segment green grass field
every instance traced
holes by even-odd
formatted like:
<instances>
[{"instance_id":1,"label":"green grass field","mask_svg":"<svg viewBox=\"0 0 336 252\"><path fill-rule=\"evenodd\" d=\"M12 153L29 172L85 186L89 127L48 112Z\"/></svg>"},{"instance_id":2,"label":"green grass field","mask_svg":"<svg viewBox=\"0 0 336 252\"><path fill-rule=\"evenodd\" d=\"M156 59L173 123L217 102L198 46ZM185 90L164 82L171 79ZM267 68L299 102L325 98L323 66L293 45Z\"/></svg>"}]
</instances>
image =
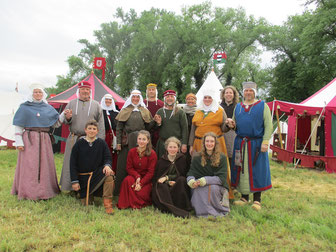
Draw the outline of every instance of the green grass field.
<instances>
[{"instance_id":1,"label":"green grass field","mask_svg":"<svg viewBox=\"0 0 336 252\"><path fill-rule=\"evenodd\" d=\"M106 215L102 205L85 207L81 206L75 198L62 194L50 200L36 202L24 200L20 201L10 193L15 170L17 154L15 150L0 150L0 251L336 251L336 174L330 174L314 170L289 168L284 170L282 166L273 162L271 164L273 189L261 195L263 209L259 212L252 210L250 206L240 207L232 206L230 216L223 218L217 218L199 219L195 217L188 219L176 218L170 215L160 213L151 206L140 210L116 210L113 216ZM58 175L60 175L63 156L58 153L55 157Z\"/></svg>"}]
</instances>

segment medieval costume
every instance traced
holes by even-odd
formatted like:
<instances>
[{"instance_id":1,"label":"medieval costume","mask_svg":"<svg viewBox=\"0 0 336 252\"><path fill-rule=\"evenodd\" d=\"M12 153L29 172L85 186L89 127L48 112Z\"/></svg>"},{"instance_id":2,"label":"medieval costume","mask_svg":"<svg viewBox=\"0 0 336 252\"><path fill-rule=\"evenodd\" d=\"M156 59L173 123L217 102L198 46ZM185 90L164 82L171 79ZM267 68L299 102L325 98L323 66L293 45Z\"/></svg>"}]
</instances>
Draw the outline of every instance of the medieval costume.
<instances>
[{"instance_id":1,"label":"medieval costume","mask_svg":"<svg viewBox=\"0 0 336 252\"><path fill-rule=\"evenodd\" d=\"M171 95L175 96L175 101L173 109L168 109L164 107L158 110L157 113L161 118L161 124L159 127L159 139L156 148L156 152L159 158L166 152L164 145L165 141L170 137L173 136L180 140L181 140L182 145L187 145L188 141L188 126L185 112L181 109L176 106L176 92L172 90L168 90L164 92L164 97Z\"/></svg>"},{"instance_id":2,"label":"medieval costume","mask_svg":"<svg viewBox=\"0 0 336 252\"><path fill-rule=\"evenodd\" d=\"M101 105L103 112L104 121L105 129L105 140L109 148L110 152L112 156L112 167L113 171L116 171L117 165L117 152L113 149L117 147L113 145L114 141L116 144L116 123L117 125L116 119L115 119L119 112L116 108L115 102L114 101L112 95L108 94L105 94L101 101ZM105 102L106 99L110 99L112 103L110 104L112 105L107 106Z\"/></svg>"},{"instance_id":3,"label":"medieval costume","mask_svg":"<svg viewBox=\"0 0 336 252\"><path fill-rule=\"evenodd\" d=\"M153 205L162 211L174 214L175 216L182 217L188 217L191 209L190 198L190 190L186 182L187 166L185 155L178 153L174 161L172 163L166 154L161 157L158 162L155 170L155 174L153 178L153 184L152 195ZM165 176L168 176L168 180L163 183L159 183L158 179ZM175 181L175 184L172 186L169 185L168 181Z\"/></svg>"},{"instance_id":4,"label":"medieval costume","mask_svg":"<svg viewBox=\"0 0 336 252\"><path fill-rule=\"evenodd\" d=\"M163 101L162 101L157 98L158 96L157 89L157 85L153 83L149 83L147 86L146 94L146 98L144 101L145 104L147 108L151 113L152 117L154 117L157 111L164 106L164 105ZM152 128L150 132L151 134L151 141L154 148L156 147L157 142L159 138L159 130L156 128ZM149 101L148 98L148 89L150 88L155 88L156 92L156 96L155 101Z\"/></svg>"},{"instance_id":5,"label":"medieval costume","mask_svg":"<svg viewBox=\"0 0 336 252\"><path fill-rule=\"evenodd\" d=\"M152 204L151 200L152 179L157 161L156 153L152 150L149 156L144 155L144 153L139 153L137 148L132 148L128 153L126 170L128 175L123 181L121 185L119 198L118 203L118 208L122 209L129 208L133 208L138 209ZM141 190L139 191L135 191L134 185L137 178L140 178Z\"/></svg>"},{"instance_id":6,"label":"medieval costume","mask_svg":"<svg viewBox=\"0 0 336 252\"><path fill-rule=\"evenodd\" d=\"M248 197L249 193L254 193L254 201L258 201L260 205L261 191L269 190L272 186L268 156L268 152L262 152L261 149L262 143L267 145L272 133L272 125L271 114L268 106L263 100L255 100L252 104L247 105L242 102L238 104L235 109L233 119L235 120L237 137L235 138L232 162L231 177L232 186L237 188L238 191L242 194L244 203L248 202ZM251 82L242 83L245 88L249 88L257 85ZM252 88L255 93L256 95L256 88Z\"/></svg>"},{"instance_id":7,"label":"medieval costume","mask_svg":"<svg viewBox=\"0 0 336 252\"><path fill-rule=\"evenodd\" d=\"M65 119L64 123L69 125L70 134L67 139L61 176L60 182L61 190L64 191L72 191L70 173L70 159L71 151L73 147L76 142L81 136L85 136L85 125L88 121L93 119L98 122L98 137L105 140L105 131L103 114L101 109L100 104L91 97L89 101L80 100L80 98L75 99L70 101L65 108L65 110L69 109L72 110L72 118L69 120ZM78 88L86 87L91 88L91 83L84 81L78 84Z\"/></svg>"},{"instance_id":8,"label":"medieval costume","mask_svg":"<svg viewBox=\"0 0 336 252\"><path fill-rule=\"evenodd\" d=\"M192 194L191 203L195 210L197 217L218 216L225 216L230 210L228 203L228 199L224 205L223 199L223 195L226 194L229 188L227 181L227 159L221 152L220 157L220 161L218 167L211 165L210 159L207 159L206 164L203 166L201 161L202 157L201 155L197 154L193 157L190 169L187 175L187 181L190 186L193 181L204 178L205 182L205 186L200 186L196 188L191 190Z\"/></svg>"},{"instance_id":9,"label":"medieval costume","mask_svg":"<svg viewBox=\"0 0 336 252\"><path fill-rule=\"evenodd\" d=\"M203 95L212 97L213 101L212 101L211 105L207 106L204 104L203 100L199 102L198 108L193 118L192 123L191 131L189 139L189 145L193 147L193 152L200 152L201 150L202 137L208 132L212 132L216 134L219 142L220 148L222 153L227 157L227 150L224 137L224 132L226 132L230 129L226 126L225 122L227 118L226 114L223 108L219 106L219 105L215 98L216 94L211 90L204 90ZM227 176L227 182L229 186L230 198L233 200L234 196L230 186L230 173L229 160L227 160L227 167L228 171Z\"/></svg>"},{"instance_id":10,"label":"medieval costume","mask_svg":"<svg viewBox=\"0 0 336 252\"><path fill-rule=\"evenodd\" d=\"M70 167L71 183L79 183L80 187L79 193L81 199L85 199L87 197L92 201L94 196L103 197L104 199L108 199L112 202L114 183L112 176L106 176L103 172L104 167L107 166L112 167L112 158L108 147L105 141L97 137L93 142L89 142L86 138L80 138L75 144L71 152Z\"/></svg>"},{"instance_id":11,"label":"medieval costume","mask_svg":"<svg viewBox=\"0 0 336 252\"><path fill-rule=\"evenodd\" d=\"M117 115L116 120L118 121L116 130L117 136L117 144L121 146L121 150L118 155L117 169L116 174L116 180L115 195L119 195L120 186L122 182L127 175L126 168L126 162L129 150L137 146L137 137L138 131L143 130L150 130L155 124L149 111L145 106L142 99L141 92L137 90L133 90L130 97L128 98L119 114ZM140 96L140 102L137 104L132 104L131 100L134 95Z\"/></svg>"},{"instance_id":12,"label":"medieval costume","mask_svg":"<svg viewBox=\"0 0 336 252\"><path fill-rule=\"evenodd\" d=\"M49 132L50 126L60 126L59 115L55 109L47 103L45 99L47 95L40 84L34 84L30 87L32 92L36 89L42 90L44 97L40 100L35 100L31 94L26 102L22 103L14 116L13 123L15 127L16 146L24 149L19 151L17 165L13 184L11 192L14 195L18 195L18 199L27 199L34 200L51 198L59 194L60 190L58 186L57 178L51 142Z\"/></svg>"}]
</instances>

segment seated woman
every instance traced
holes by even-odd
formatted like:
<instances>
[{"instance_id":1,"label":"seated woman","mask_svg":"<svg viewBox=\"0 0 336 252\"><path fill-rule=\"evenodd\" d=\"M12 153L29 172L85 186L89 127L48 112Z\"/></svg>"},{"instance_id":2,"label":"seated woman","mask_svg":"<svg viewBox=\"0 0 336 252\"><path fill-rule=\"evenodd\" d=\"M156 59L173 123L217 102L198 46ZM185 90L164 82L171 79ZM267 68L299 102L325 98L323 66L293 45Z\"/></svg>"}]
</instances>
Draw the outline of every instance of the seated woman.
<instances>
[{"instance_id":1,"label":"seated woman","mask_svg":"<svg viewBox=\"0 0 336 252\"><path fill-rule=\"evenodd\" d=\"M151 197L152 184L151 182L154 174L155 168L157 161L157 156L153 149L152 151L151 138L149 132L145 130L140 130L137 137L137 143L138 147L132 148L129 152L127 156L127 160L126 169L128 175L123 181L120 188L120 193L118 203L118 208L122 209L129 208L138 209L152 204Z\"/></svg>"},{"instance_id":2,"label":"seated woman","mask_svg":"<svg viewBox=\"0 0 336 252\"><path fill-rule=\"evenodd\" d=\"M170 137L165 142L165 148L167 152L159 160L157 164L153 181L152 199L154 206L161 210L161 211L171 213L179 217L188 217L189 213L192 209L189 196L190 192L189 188L186 182L187 166L185 154L179 153L181 142L175 137Z\"/></svg>"},{"instance_id":3,"label":"seated woman","mask_svg":"<svg viewBox=\"0 0 336 252\"><path fill-rule=\"evenodd\" d=\"M194 156L192 160L191 167L188 173L187 182L192 189L192 195L191 202L198 217L206 217L210 215L215 216L225 216L230 211L228 191L229 187L226 179L227 177L227 158L219 150L219 144L216 135L212 132L210 132L205 134L202 140L202 148L201 153Z\"/></svg>"}]
</instances>

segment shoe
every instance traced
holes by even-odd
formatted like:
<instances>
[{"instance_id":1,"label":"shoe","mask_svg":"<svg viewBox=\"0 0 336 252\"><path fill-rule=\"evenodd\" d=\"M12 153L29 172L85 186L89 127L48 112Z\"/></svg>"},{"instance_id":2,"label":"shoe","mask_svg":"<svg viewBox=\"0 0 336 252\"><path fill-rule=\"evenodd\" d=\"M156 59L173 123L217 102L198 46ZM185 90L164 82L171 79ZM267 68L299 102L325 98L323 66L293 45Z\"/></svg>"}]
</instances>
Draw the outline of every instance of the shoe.
<instances>
[{"instance_id":1,"label":"shoe","mask_svg":"<svg viewBox=\"0 0 336 252\"><path fill-rule=\"evenodd\" d=\"M260 211L261 209L261 203L257 201L254 201L252 205L252 208L257 211Z\"/></svg>"},{"instance_id":2,"label":"shoe","mask_svg":"<svg viewBox=\"0 0 336 252\"><path fill-rule=\"evenodd\" d=\"M112 199L108 198L104 198L103 201L104 206L105 208L105 212L110 215L114 214L114 211L112 205Z\"/></svg>"},{"instance_id":3,"label":"shoe","mask_svg":"<svg viewBox=\"0 0 336 252\"><path fill-rule=\"evenodd\" d=\"M233 202L233 204L239 206L243 206L248 204L248 201L246 199L242 198L238 200Z\"/></svg>"}]
</instances>

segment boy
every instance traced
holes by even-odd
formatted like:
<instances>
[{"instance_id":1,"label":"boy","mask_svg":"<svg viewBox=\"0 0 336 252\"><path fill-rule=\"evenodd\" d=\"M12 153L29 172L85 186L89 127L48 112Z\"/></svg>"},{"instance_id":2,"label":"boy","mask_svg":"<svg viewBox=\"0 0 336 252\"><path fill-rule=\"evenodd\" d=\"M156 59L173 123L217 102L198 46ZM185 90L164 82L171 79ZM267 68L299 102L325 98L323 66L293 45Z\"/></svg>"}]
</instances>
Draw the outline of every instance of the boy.
<instances>
[{"instance_id":1,"label":"boy","mask_svg":"<svg viewBox=\"0 0 336 252\"><path fill-rule=\"evenodd\" d=\"M85 205L93 203L93 196L102 196L106 214L113 214L112 202L112 198L114 187L114 173L112 170L112 157L105 141L97 137L98 131L98 124L95 120L91 120L86 123L85 128L86 137L78 140L75 144L72 150L70 160L70 173L72 189L79 192L82 204Z\"/></svg>"}]
</instances>

